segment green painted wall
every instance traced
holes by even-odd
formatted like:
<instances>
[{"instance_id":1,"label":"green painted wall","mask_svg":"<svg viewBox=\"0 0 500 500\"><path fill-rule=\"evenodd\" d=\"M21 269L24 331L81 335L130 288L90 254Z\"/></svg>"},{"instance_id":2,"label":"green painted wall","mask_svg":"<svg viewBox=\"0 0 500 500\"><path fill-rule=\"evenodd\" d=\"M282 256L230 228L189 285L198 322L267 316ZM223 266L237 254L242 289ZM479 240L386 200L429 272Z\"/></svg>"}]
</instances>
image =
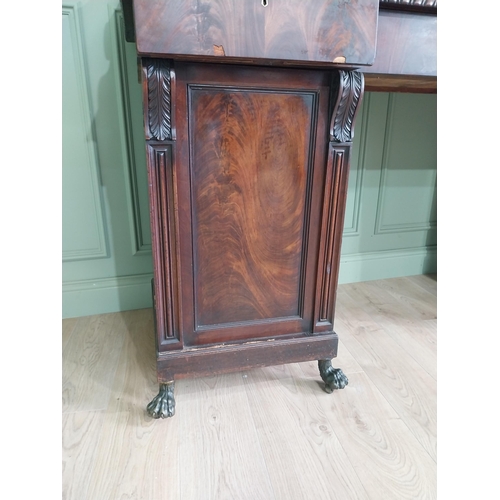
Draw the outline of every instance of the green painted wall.
<instances>
[{"instance_id":1,"label":"green painted wall","mask_svg":"<svg viewBox=\"0 0 500 500\"><path fill-rule=\"evenodd\" d=\"M437 117L436 95L389 93L366 93L357 122L345 220L339 281L343 283L436 272L436 125Z\"/></svg>"},{"instance_id":2,"label":"green painted wall","mask_svg":"<svg viewBox=\"0 0 500 500\"><path fill-rule=\"evenodd\" d=\"M152 269L144 143L142 136L141 94L134 45L125 42L119 0L84 0L63 3L63 257L63 317L71 317L147 307L152 305L150 286ZM358 116L349 187L340 275L341 283L417 274L436 271L436 95L367 93Z\"/></svg>"}]
</instances>

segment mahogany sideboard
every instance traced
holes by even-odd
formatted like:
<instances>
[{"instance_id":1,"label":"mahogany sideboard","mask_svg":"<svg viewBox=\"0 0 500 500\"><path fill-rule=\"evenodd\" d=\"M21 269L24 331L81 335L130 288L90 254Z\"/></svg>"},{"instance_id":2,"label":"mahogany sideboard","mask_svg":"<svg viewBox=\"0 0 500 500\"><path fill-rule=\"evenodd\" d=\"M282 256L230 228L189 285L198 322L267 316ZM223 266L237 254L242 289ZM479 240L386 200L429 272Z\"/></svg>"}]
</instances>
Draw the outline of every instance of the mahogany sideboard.
<instances>
[{"instance_id":1,"label":"mahogany sideboard","mask_svg":"<svg viewBox=\"0 0 500 500\"><path fill-rule=\"evenodd\" d=\"M340 368L332 368L331 359L337 356L338 337L334 330L335 304L350 158L356 113L364 92L364 72L371 90L435 91L434 69L421 64L418 53L433 44L428 25L434 23L436 2L420 1L333 0L122 0L128 42L135 41L141 65L154 275L153 284L157 370L160 391L146 409L154 419L175 415L174 382L178 379L316 359L327 392L344 388L349 381Z\"/></svg>"}]
</instances>

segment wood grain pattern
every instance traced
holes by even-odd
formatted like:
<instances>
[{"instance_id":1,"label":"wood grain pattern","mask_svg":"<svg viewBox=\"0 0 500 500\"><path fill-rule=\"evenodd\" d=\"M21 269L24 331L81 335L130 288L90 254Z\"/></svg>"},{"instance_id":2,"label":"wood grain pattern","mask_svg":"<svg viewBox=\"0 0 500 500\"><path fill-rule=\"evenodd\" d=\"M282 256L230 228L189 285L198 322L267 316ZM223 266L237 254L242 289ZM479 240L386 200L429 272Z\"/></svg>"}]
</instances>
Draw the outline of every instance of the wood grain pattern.
<instances>
[{"instance_id":1,"label":"wood grain pattern","mask_svg":"<svg viewBox=\"0 0 500 500\"><path fill-rule=\"evenodd\" d=\"M62 386L63 401L62 402L63 410L67 412L87 410L98 410L106 408L110 395L110 386L117 368L118 359L123 342L123 331L125 326L120 316L99 315L79 318L71 337L72 342L68 341L63 351L63 370L66 376Z\"/></svg>"},{"instance_id":2,"label":"wood grain pattern","mask_svg":"<svg viewBox=\"0 0 500 500\"><path fill-rule=\"evenodd\" d=\"M189 346L253 340L288 335L301 336L312 332L314 298L320 227L313 222L320 217L323 197L331 75L320 71L234 66L229 69L223 65L176 63L176 110L177 136L174 167L177 183L183 338L184 345Z\"/></svg>"},{"instance_id":3,"label":"wood grain pattern","mask_svg":"<svg viewBox=\"0 0 500 500\"><path fill-rule=\"evenodd\" d=\"M100 436L103 423L106 413L105 411L78 411L64 414L62 418L62 498L66 500L87 497L89 483L88 478L92 475L98 442L95 436Z\"/></svg>"},{"instance_id":4,"label":"wood grain pattern","mask_svg":"<svg viewBox=\"0 0 500 500\"><path fill-rule=\"evenodd\" d=\"M309 163L315 94L191 89L191 118L193 209L194 260L197 280L195 300L197 326L292 316L301 316L303 285L302 273L304 254L303 245L307 181L311 169Z\"/></svg>"},{"instance_id":5,"label":"wood grain pattern","mask_svg":"<svg viewBox=\"0 0 500 500\"><path fill-rule=\"evenodd\" d=\"M436 280L430 276L417 276L391 279L387 281L383 280L371 283L364 283L362 287L356 287L351 284L341 288L341 293L338 300L339 305L338 316L345 321L344 310L348 310L350 315L355 313L360 324L369 323L375 323L382 329L433 378L437 380L437 353L436 320L431 318L436 317ZM393 290L392 294L387 294L386 289ZM420 304L416 310L414 304ZM423 315L420 311L426 311Z\"/></svg>"},{"instance_id":6,"label":"wood grain pattern","mask_svg":"<svg viewBox=\"0 0 500 500\"><path fill-rule=\"evenodd\" d=\"M337 318L338 331L342 331L344 344L358 361L377 388L383 391L387 400L433 460L436 460L437 448L436 400L437 396L435 380L422 369L382 328L377 325L371 326L361 326L354 329ZM389 366L385 360L388 352L393 360ZM403 377L400 372L404 365L409 372Z\"/></svg>"},{"instance_id":7,"label":"wood grain pattern","mask_svg":"<svg viewBox=\"0 0 500 500\"><path fill-rule=\"evenodd\" d=\"M348 172L348 150L341 148L335 148L331 146L327 166L327 173L325 185L325 196L324 209L322 221L323 225L324 242L322 246L324 250L324 257L320 260L322 264L319 268L318 282L322 283L319 292L319 311L316 331L321 331L318 327L320 323L328 323L327 328L333 323L336 290L338 277L341 235L340 237L340 229L342 225L339 220L343 214L343 203L345 203L345 194Z\"/></svg>"},{"instance_id":8,"label":"wood grain pattern","mask_svg":"<svg viewBox=\"0 0 500 500\"><path fill-rule=\"evenodd\" d=\"M432 303L432 299L428 296L431 292L423 289L414 283L406 277L402 277L386 282L376 283L377 288L389 293L396 300L398 304L404 304L406 308L412 309L416 318L421 319L436 319L436 308Z\"/></svg>"},{"instance_id":9,"label":"wood grain pattern","mask_svg":"<svg viewBox=\"0 0 500 500\"><path fill-rule=\"evenodd\" d=\"M179 393L178 417L181 422L180 433L182 440L178 456L179 462L182 466L179 481L183 500L212 500L227 499L256 500L272 500L276 498L269 476L252 414L241 373L222 376L215 376L179 381L176 386ZM195 419L190 417L197 414Z\"/></svg>"},{"instance_id":10,"label":"wood grain pattern","mask_svg":"<svg viewBox=\"0 0 500 500\"><path fill-rule=\"evenodd\" d=\"M69 319L64 319L62 325L62 347L64 350L64 348L68 341L79 319L75 318L67 318Z\"/></svg>"},{"instance_id":11,"label":"wood grain pattern","mask_svg":"<svg viewBox=\"0 0 500 500\"><path fill-rule=\"evenodd\" d=\"M290 60L299 63L331 63L340 61L346 64L359 65L371 64L374 60L378 6L378 0L353 0L349 2L333 0L312 3L301 0L269 0L267 7L263 7L260 0L250 0L235 2L230 0L134 0L134 8L137 48L139 55L154 55L173 58L185 56L195 56L199 59L242 60L251 63L268 61L276 63Z\"/></svg>"},{"instance_id":12,"label":"wood grain pattern","mask_svg":"<svg viewBox=\"0 0 500 500\"><path fill-rule=\"evenodd\" d=\"M395 318L411 318L415 320L427 320L436 318L436 309L433 304L429 304L428 297L425 297L426 292L417 288L410 293L406 286L406 282L402 281L396 287L396 283L390 282L382 284L368 282L362 287L354 283L348 288L346 293L350 294L358 303L366 304L367 309L373 308L374 317ZM400 296L395 297L396 293Z\"/></svg>"},{"instance_id":13,"label":"wood grain pattern","mask_svg":"<svg viewBox=\"0 0 500 500\"><path fill-rule=\"evenodd\" d=\"M317 282L322 284L316 288L315 319L314 332L324 332L333 328L339 268L340 264L340 253L344 220L349 170L349 157L350 151L349 147L343 147L331 142L329 146L329 153L327 165L323 211L321 222L322 226Z\"/></svg>"},{"instance_id":14,"label":"wood grain pattern","mask_svg":"<svg viewBox=\"0 0 500 500\"><path fill-rule=\"evenodd\" d=\"M421 287L422 288L436 297L437 295L437 275L416 275L418 276L413 276L405 278L405 282L410 286L410 284Z\"/></svg>"},{"instance_id":15,"label":"wood grain pattern","mask_svg":"<svg viewBox=\"0 0 500 500\"><path fill-rule=\"evenodd\" d=\"M182 351L163 353L157 357L158 380L164 383L177 378L192 377L194 373L200 376L232 372L253 367L266 366L314 359L331 358L336 357L338 342L338 336L334 333L311 336L307 334L291 335L277 339L252 340L240 343L230 343L204 347L199 346L186 348Z\"/></svg>"},{"instance_id":16,"label":"wood grain pattern","mask_svg":"<svg viewBox=\"0 0 500 500\"><path fill-rule=\"evenodd\" d=\"M176 381L177 416L167 421L152 421L145 411L146 403L158 391L155 376L153 317L151 309L79 319L63 353L63 387L73 386L76 394L87 394L91 391L104 402L101 410L95 411L69 406L63 407L63 499L82 500L133 498L181 500L192 499L310 499L313 492L325 499L354 500L365 498L372 500L436 499L436 463L416 436L435 421L435 381L418 362L406 362L404 343L409 336L436 336L436 320L419 319L406 306L417 289L436 290L436 279L422 276L378 282L378 289L393 288L399 292L389 296L392 304L374 320L371 302L349 300L349 285L340 285L337 328L343 340L337 360L349 378L349 386L333 395L324 393L315 361L252 370L237 374ZM103 359L111 360L117 367L113 376L89 363L82 364L79 371L73 369L74 353L82 350L85 338L100 346ZM96 325L124 324L112 343L106 342L110 330ZM435 294L426 293L419 298L436 307ZM382 335L387 337L379 350L374 342ZM385 328L404 324L406 331ZM407 411L427 408L427 422L422 411ZM357 289L361 295L366 284L360 283ZM398 394L397 387L405 388L406 393ZM421 390L424 379L430 388ZM435 353L435 343L428 348Z\"/></svg>"},{"instance_id":17,"label":"wood grain pattern","mask_svg":"<svg viewBox=\"0 0 500 500\"><path fill-rule=\"evenodd\" d=\"M384 397L382 392L373 384L366 373L349 374L349 389L337 392L336 398L320 397L318 400L347 455L348 459L372 500L409 500L420 499L431 500L436 498L436 464L428 454Z\"/></svg>"},{"instance_id":18,"label":"wood grain pattern","mask_svg":"<svg viewBox=\"0 0 500 500\"><path fill-rule=\"evenodd\" d=\"M372 19L364 13L364 18L379 23L376 28L377 40L376 58L370 63L356 62L357 57L347 58L346 63L355 66L370 64L362 68L366 75L366 91L437 93L437 61L436 57L437 25L437 0L381 0L380 5L381 11ZM179 51L187 53L200 43L207 43L206 54L197 57L204 59L216 58L222 62L232 61L219 41L224 37L234 37L234 43L238 45L234 52L243 51L242 46L251 45L257 54L252 58L242 58L248 64L264 64L271 61L266 60L265 36L260 32L256 38L257 27L262 27L263 23L258 16L262 14L255 4L249 3L248 11L244 15L244 19L250 19L253 26L249 40L240 40L244 35L232 12L226 8L215 7L212 19L205 24L193 20L199 18L198 8L189 10L192 19L187 22L185 12L179 12L178 17L172 21L172 26L176 26L169 40L165 40L164 34L155 43L163 44L165 49L172 50L177 42L176 37L184 38L187 32L194 39L200 29L208 29L211 21L215 26L211 33L219 40L210 47L206 37L198 37L192 45L188 44L184 47L179 47ZM308 46L314 43L314 34L319 25L315 22L304 27L282 19L280 14L279 22L268 20L265 27L271 31L270 39L286 40L286 46L290 48L296 44L292 59L302 59L294 64L313 64L317 66L329 64L322 59L327 50L319 49L324 53L313 63L307 59L312 57ZM155 19L158 10L165 15L161 0L154 5L149 1L147 7L155 10L149 14L142 10L140 19L144 20ZM280 11L284 8L292 18L297 9L286 2L279 7ZM125 11L131 11L132 0L122 0ZM134 35L134 27L129 15L126 30ZM336 35L336 43L355 43L354 41L340 38ZM221 37L223 22L232 27ZM311 41L307 43L308 48L304 49L299 45L309 38ZM308 12L305 16L301 13L298 18L310 21ZM309 11L317 10L308 8L307 2L300 2ZM271 12L274 1L270 1L270 8L262 9ZM283 61L274 60L272 64L283 64ZM328 16L328 7L325 12L316 14ZM206 20L206 7L201 15ZM357 19L356 23L360 29L362 22ZM325 30L320 34L325 41ZM144 29L146 37L149 26ZM354 38L358 34L355 29ZM328 47L332 47L331 39ZM324 42L320 40L319 47ZM331 28L334 24L329 21Z\"/></svg>"},{"instance_id":19,"label":"wood grain pattern","mask_svg":"<svg viewBox=\"0 0 500 500\"><path fill-rule=\"evenodd\" d=\"M319 384L315 381L297 379L281 375L279 367L249 371L245 379L247 392L265 460L275 492L276 498L326 498L342 500L366 499L370 498L351 466L330 422L317 400ZM273 407L279 407L280 411L268 411ZM318 478L311 482L312 477Z\"/></svg>"},{"instance_id":20,"label":"wood grain pattern","mask_svg":"<svg viewBox=\"0 0 500 500\"><path fill-rule=\"evenodd\" d=\"M170 345L176 345L180 339L178 303L178 284L176 231L174 185L174 176L171 158L172 144L147 144L150 216L153 251L153 265L155 277L154 284L154 298L156 321L156 328L159 350L163 350Z\"/></svg>"},{"instance_id":21,"label":"wood grain pattern","mask_svg":"<svg viewBox=\"0 0 500 500\"><path fill-rule=\"evenodd\" d=\"M377 56L372 66L363 68L363 72L368 74L391 75L393 80L397 77L401 77L405 79L411 78L432 77L431 83L437 78L437 16L429 15L420 15L407 12L381 11L378 22ZM372 80L369 90L375 90Z\"/></svg>"},{"instance_id":22,"label":"wood grain pattern","mask_svg":"<svg viewBox=\"0 0 500 500\"><path fill-rule=\"evenodd\" d=\"M176 455L182 438L179 429L180 420L172 419L167 426L158 426L156 421L150 418L145 411L147 402L157 389L155 377L153 323L152 310L146 309L113 315L122 317L126 325L123 346L116 373L111 389L111 397L103 421L97 448L93 460L93 473L87 478L88 486L87 499L107 498L134 499L142 498L147 499L179 498L179 462Z\"/></svg>"},{"instance_id":23,"label":"wood grain pattern","mask_svg":"<svg viewBox=\"0 0 500 500\"><path fill-rule=\"evenodd\" d=\"M219 373L284 362L336 357L337 338L333 331L333 319L354 118L363 93L363 77L359 72L288 69L266 69L198 63L174 63L172 67L160 60L152 63L146 58L143 91L147 119L146 138L151 131L155 139L147 142L154 274L154 296L158 351L157 362L158 380L163 384L181 377L203 375L214 369ZM171 101L174 112L177 139L168 142L169 115ZM163 87L166 73L175 74L175 89L170 97L170 86ZM331 123L330 146L327 151L326 123Z\"/></svg>"},{"instance_id":24,"label":"wood grain pattern","mask_svg":"<svg viewBox=\"0 0 500 500\"><path fill-rule=\"evenodd\" d=\"M411 346L401 347L405 334L399 336L393 328L390 335L388 324L402 324L409 328L418 320L420 325L427 320L420 315L415 316L415 311L408 309L404 300L388 297L384 302L384 308L376 311L371 288L377 282L370 282L362 284L352 284L342 287L343 292L338 300L337 328L341 331L344 344L360 363L375 385L383 392L393 408L397 410L400 417L408 426L432 458L436 459L436 385L431 373L418 363L418 356L405 351ZM434 298L429 294L427 307L436 309ZM389 352L394 361L389 365L384 361ZM404 377L400 376L403 365L410 372ZM392 284L392 280L387 280L385 286ZM415 328L413 335L419 334ZM431 359L435 357L435 344L434 353ZM369 295L369 300L363 299ZM356 315L354 322L352 314Z\"/></svg>"},{"instance_id":25,"label":"wood grain pattern","mask_svg":"<svg viewBox=\"0 0 500 500\"><path fill-rule=\"evenodd\" d=\"M407 76L375 74L365 73L365 92L399 92L412 93L437 94L437 80L436 76Z\"/></svg>"},{"instance_id":26,"label":"wood grain pattern","mask_svg":"<svg viewBox=\"0 0 500 500\"><path fill-rule=\"evenodd\" d=\"M436 333L437 327L435 320L415 321L391 321L377 320L384 330L407 353L435 380L437 380L437 337Z\"/></svg>"}]
</instances>

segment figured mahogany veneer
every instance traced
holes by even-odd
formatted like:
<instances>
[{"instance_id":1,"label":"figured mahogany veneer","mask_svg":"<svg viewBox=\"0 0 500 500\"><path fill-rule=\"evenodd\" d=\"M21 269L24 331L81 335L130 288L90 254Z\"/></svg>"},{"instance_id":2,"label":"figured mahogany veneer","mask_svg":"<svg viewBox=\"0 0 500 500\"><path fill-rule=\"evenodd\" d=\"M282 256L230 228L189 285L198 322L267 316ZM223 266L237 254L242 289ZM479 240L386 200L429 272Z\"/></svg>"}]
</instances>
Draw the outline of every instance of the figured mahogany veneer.
<instances>
[{"instance_id":1,"label":"figured mahogany veneer","mask_svg":"<svg viewBox=\"0 0 500 500\"><path fill-rule=\"evenodd\" d=\"M217 59L260 64L264 61L272 61L276 64L285 64L294 61L311 64L336 62L352 65L369 65L373 63L375 52L378 6L378 0L315 0L267 0L265 8L260 0L134 0L135 27L135 38L138 54L145 56L164 57L203 60Z\"/></svg>"},{"instance_id":2,"label":"figured mahogany veneer","mask_svg":"<svg viewBox=\"0 0 500 500\"><path fill-rule=\"evenodd\" d=\"M135 38L142 65L145 136L147 155L154 276L153 284L159 393L147 408L153 418L171 417L175 412L174 379L228 372L269 365L318 359L319 371L327 392L346 387L347 377L330 363L337 353L338 338L334 330L335 304L350 158L355 119L364 90L364 77L356 68L373 64L376 46L381 55L374 75L393 73L404 79L410 74L432 79L432 65L420 64L420 53L395 42L409 43L412 26L418 26L422 37L413 41L431 48L434 22L426 13L418 20L406 12L388 11L381 15L383 29L377 43L378 0L133 0L123 1L126 20L135 17L134 30L128 22L127 37Z\"/></svg>"},{"instance_id":3,"label":"figured mahogany veneer","mask_svg":"<svg viewBox=\"0 0 500 500\"><path fill-rule=\"evenodd\" d=\"M179 211L180 226L191 228L183 240L186 249L184 262L185 343L204 344L312 331L312 297L314 289L313 275L316 264L318 227L311 229L310 220L320 218L319 203L312 193L321 189L322 180L319 174L326 150L329 85L324 73L272 69L176 64L178 99L177 103L178 137L188 137L179 146L180 161L191 164L189 171L184 170L180 179L191 186L191 206L189 212Z\"/></svg>"},{"instance_id":4,"label":"figured mahogany veneer","mask_svg":"<svg viewBox=\"0 0 500 500\"><path fill-rule=\"evenodd\" d=\"M301 339L316 334L325 334L324 339L309 339L310 354L303 354L308 360L322 352L331 357L335 356L337 341L333 329L333 314L346 190L349 151L354 117L362 92L361 74L354 78L333 72L186 63L144 59L144 94L155 277L155 309L159 353L199 346L218 346L215 351L198 351L195 373L226 371L256 364L273 364L277 350L282 350L281 359L297 359ZM191 375L194 366L186 361L195 351L176 355L175 377ZM174 357L159 357L159 370L161 382L172 376ZM236 365L214 364L213 356L223 359L226 344L233 345L227 359L243 357ZM338 101L334 115L332 97ZM279 343L278 338L288 339L288 344ZM235 351L235 342L244 343Z\"/></svg>"},{"instance_id":5,"label":"figured mahogany veneer","mask_svg":"<svg viewBox=\"0 0 500 500\"><path fill-rule=\"evenodd\" d=\"M192 127L189 137L192 154L191 183L193 187L192 227L195 280L195 329L199 331L236 322L249 322L281 318L300 318L303 309L304 283L302 268L306 261L306 202L313 168L310 164L312 136L311 130L315 124L316 93L312 92L269 91L265 87L250 89L243 87L199 88L189 85L189 111Z\"/></svg>"},{"instance_id":6,"label":"figured mahogany veneer","mask_svg":"<svg viewBox=\"0 0 500 500\"><path fill-rule=\"evenodd\" d=\"M363 93L363 78L359 72L249 67L173 61L144 58L143 62L144 118L147 143L154 273L154 293L158 379L164 389L151 405L151 415L171 416L173 409L173 379L239 370L252 367L316 359L323 360L320 370L329 391L346 386L347 380L340 370L332 368L329 360L337 355L338 337L332 330L350 152L356 112Z\"/></svg>"}]
</instances>

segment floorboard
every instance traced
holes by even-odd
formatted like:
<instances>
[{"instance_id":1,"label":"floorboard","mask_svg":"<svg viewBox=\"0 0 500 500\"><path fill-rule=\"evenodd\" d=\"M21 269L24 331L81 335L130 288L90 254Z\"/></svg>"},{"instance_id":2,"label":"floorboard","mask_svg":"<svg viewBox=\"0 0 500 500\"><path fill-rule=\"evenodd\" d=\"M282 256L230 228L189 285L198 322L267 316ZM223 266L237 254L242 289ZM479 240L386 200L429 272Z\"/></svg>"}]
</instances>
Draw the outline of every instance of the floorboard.
<instances>
[{"instance_id":1,"label":"floorboard","mask_svg":"<svg viewBox=\"0 0 500 500\"><path fill-rule=\"evenodd\" d=\"M343 369L350 381L346 389L326 394L315 361L248 370L244 372L176 381L176 416L159 422L146 415L145 406L159 390L156 383L152 309L148 309L62 320L63 379L62 384L62 499L67 500L110 500L133 499L158 500L302 500L312 498L347 500L436 499L436 359L437 329L436 298L437 276L409 277L341 285L338 292L335 328L340 338L338 355L332 364Z\"/></svg>"}]
</instances>

